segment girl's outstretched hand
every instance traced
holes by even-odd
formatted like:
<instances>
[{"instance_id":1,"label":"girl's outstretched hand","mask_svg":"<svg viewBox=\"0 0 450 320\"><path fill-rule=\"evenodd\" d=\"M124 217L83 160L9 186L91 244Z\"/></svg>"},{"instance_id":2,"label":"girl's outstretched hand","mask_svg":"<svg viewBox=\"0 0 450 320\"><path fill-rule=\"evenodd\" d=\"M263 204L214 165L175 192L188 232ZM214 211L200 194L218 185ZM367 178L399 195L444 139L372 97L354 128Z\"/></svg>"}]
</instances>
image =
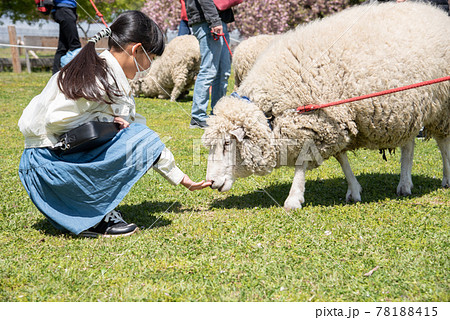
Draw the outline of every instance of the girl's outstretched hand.
<instances>
[{"instance_id":1,"label":"girl's outstretched hand","mask_svg":"<svg viewBox=\"0 0 450 320\"><path fill-rule=\"evenodd\" d=\"M181 180L181 184L187 188L191 191L198 190L211 186L212 182L203 180L199 182L195 182L191 180L188 176L189 175L185 175L182 181Z\"/></svg>"}]
</instances>

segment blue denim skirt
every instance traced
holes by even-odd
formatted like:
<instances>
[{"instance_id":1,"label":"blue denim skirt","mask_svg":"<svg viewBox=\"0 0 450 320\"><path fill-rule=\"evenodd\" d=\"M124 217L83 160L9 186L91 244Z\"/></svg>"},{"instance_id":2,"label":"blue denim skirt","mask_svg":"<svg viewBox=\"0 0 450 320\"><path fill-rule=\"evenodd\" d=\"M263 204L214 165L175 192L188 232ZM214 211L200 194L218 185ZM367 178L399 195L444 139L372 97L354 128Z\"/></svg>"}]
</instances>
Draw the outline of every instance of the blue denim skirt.
<instances>
[{"instance_id":1,"label":"blue denim skirt","mask_svg":"<svg viewBox=\"0 0 450 320\"><path fill-rule=\"evenodd\" d=\"M29 148L24 150L19 167L19 174L21 181L34 204L50 221L57 229L66 230L77 234L99 223L106 214L115 208L123 199L137 181L148 171L164 149L164 145L157 134L144 125L138 124L131 124L128 128L121 130L112 140L101 146L89 151L64 155L46 148Z\"/></svg>"}]
</instances>

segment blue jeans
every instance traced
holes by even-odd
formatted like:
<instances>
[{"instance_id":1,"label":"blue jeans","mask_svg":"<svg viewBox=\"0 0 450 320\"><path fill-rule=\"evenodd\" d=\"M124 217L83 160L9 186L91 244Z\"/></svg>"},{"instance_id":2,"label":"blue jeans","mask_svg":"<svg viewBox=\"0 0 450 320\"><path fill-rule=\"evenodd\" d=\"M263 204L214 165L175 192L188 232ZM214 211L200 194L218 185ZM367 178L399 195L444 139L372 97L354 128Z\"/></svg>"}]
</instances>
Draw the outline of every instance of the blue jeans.
<instances>
[{"instance_id":1,"label":"blue jeans","mask_svg":"<svg viewBox=\"0 0 450 320\"><path fill-rule=\"evenodd\" d=\"M183 20L180 20L178 35L179 36L186 35L190 35L191 33L191 31L188 25L188 22Z\"/></svg>"},{"instance_id":2,"label":"blue jeans","mask_svg":"<svg viewBox=\"0 0 450 320\"><path fill-rule=\"evenodd\" d=\"M231 57L223 37L218 40L214 40L207 22L196 24L192 26L193 32L200 44L201 60L200 70L195 83L193 97L193 104L191 114L193 119L199 121L204 121L209 117L206 113L209 101L209 88L212 87L211 94L211 108L213 109L218 100L225 95L227 91L228 81L231 71ZM225 36L229 44L230 43L228 30L226 24L222 23Z\"/></svg>"}]
</instances>

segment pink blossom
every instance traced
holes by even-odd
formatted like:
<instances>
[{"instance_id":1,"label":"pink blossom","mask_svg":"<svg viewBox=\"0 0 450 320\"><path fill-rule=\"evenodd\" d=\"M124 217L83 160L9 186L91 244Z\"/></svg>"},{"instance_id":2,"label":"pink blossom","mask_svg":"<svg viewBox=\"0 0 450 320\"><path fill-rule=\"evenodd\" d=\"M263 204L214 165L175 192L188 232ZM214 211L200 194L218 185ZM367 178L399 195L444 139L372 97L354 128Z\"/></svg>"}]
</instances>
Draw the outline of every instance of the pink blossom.
<instances>
[{"instance_id":1,"label":"pink blossom","mask_svg":"<svg viewBox=\"0 0 450 320\"><path fill-rule=\"evenodd\" d=\"M344 9L350 5L362 2L362 0L273 0L244 0L241 4L233 8L236 22L230 25L230 30L237 28L240 32L242 36L247 37L259 34L278 34L294 28L300 24L314 20ZM144 12L157 22L164 31L171 30L176 30L179 24L181 7L180 2L176 0L147 0L142 10Z\"/></svg>"}]
</instances>

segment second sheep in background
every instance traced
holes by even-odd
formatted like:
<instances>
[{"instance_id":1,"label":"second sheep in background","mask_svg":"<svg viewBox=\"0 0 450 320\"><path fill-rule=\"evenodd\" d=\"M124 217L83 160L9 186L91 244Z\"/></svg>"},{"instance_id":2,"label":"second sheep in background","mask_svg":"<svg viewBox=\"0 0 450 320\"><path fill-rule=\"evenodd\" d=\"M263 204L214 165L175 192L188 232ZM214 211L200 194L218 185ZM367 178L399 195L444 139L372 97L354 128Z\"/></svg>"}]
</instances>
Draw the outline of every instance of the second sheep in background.
<instances>
[{"instance_id":1,"label":"second sheep in background","mask_svg":"<svg viewBox=\"0 0 450 320\"><path fill-rule=\"evenodd\" d=\"M232 62L233 63L235 78L235 91L245 78L255 62L260 53L269 45L271 41L275 39L276 35L268 35L264 34L251 37L241 42L235 49Z\"/></svg>"},{"instance_id":2,"label":"second sheep in background","mask_svg":"<svg viewBox=\"0 0 450 320\"><path fill-rule=\"evenodd\" d=\"M175 38L168 43L163 54L160 58L154 60L149 73L145 78L139 80L129 81L134 95L153 98L169 99L175 101L193 86L195 82L195 78L198 74L201 60L200 51L198 41L194 36L188 35L184 35Z\"/></svg>"}]
</instances>

